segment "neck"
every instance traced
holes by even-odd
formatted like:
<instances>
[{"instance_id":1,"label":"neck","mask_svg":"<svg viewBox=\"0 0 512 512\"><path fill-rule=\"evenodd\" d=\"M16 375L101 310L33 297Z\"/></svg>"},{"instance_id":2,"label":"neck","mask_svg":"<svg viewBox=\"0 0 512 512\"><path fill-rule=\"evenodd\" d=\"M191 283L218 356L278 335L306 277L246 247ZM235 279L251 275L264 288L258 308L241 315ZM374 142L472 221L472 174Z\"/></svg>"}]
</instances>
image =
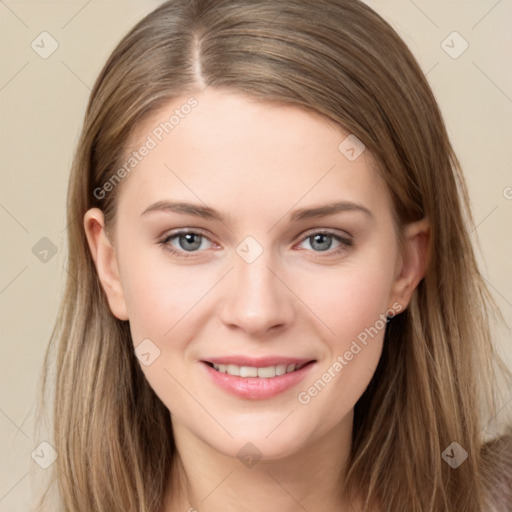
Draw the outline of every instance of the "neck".
<instances>
[{"instance_id":1,"label":"neck","mask_svg":"<svg viewBox=\"0 0 512 512\"><path fill-rule=\"evenodd\" d=\"M353 414L349 414L337 427L285 458L274 460L261 459L257 461L247 459L245 464L239 459L224 455L198 438L173 417L173 433L177 449L164 500L162 512L212 512L220 510L227 512L251 512L256 508L271 512L295 512L302 509L311 512L354 512L359 508L341 493L350 450Z\"/></svg>"}]
</instances>

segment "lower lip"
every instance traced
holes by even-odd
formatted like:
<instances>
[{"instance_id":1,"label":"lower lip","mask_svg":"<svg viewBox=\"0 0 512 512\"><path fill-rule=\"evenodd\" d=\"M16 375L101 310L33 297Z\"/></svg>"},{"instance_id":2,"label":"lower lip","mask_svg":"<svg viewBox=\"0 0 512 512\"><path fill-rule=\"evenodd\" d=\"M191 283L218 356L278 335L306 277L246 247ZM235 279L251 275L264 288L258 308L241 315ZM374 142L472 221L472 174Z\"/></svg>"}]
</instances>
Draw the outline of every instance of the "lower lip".
<instances>
[{"instance_id":1,"label":"lower lip","mask_svg":"<svg viewBox=\"0 0 512 512\"><path fill-rule=\"evenodd\" d=\"M222 373L216 370L205 362L200 362L215 384L216 384L222 389L238 397L249 399L258 400L271 398L300 383L314 367L316 362L308 363L299 370L282 375L270 378L248 377L243 377L233 376L226 373Z\"/></svg>"}]
</instances>

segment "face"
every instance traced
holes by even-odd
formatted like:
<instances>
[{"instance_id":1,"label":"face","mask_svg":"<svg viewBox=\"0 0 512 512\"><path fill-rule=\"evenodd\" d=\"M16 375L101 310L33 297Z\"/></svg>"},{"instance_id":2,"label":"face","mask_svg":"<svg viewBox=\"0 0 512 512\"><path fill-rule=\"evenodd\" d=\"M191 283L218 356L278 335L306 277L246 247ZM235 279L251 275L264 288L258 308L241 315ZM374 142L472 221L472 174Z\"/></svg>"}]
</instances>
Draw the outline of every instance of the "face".
<instances>
[{"instance_id":1,"label":"face","mask_svg":"<svg viewBox=\"0 0 512 512\"><path fill-rule=\"evenodd\" d=\"M101 210L89 210L84 221L91 249L114 316L129 321L134 345L147 381L170 411L173 424L227 456L235 456L244 444L251 441L268 460L283 457L300 450L350 419L355 404L370 381L380 357L387 318L405 309L411 292L421 277L421 260L416 239L421 226L410 226L405 238L410 250L405 258L399 253L389 195L373 167L370 152L350 151L350 139L339 146L349 134L320 117L296 108L258 102L244 95L210 90L194 95L197 102L166 134L161 125L190 98L177 98L139 127L132 147L151 146L121 185L115 228L109 241L105 235Z\"/></svg>"}]
</instances>

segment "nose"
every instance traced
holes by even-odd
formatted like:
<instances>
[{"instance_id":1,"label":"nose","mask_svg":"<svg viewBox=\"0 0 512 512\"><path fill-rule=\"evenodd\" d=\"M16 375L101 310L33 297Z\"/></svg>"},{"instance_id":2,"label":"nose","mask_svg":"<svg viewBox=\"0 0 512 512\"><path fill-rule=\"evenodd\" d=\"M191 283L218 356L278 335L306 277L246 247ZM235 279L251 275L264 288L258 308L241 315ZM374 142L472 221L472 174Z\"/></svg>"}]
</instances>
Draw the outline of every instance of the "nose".
<instances>
[{"instance_id":1,"label":"nose","mask_svg":"<svg viewBox=\"0 0 512 512\"><path fill-rule=\"evenodd\" d=\"M293 294L287 286L286 279L276 270L269 251L265 251L254 261L249 263L234 253L234 268L226 278L223 289L224 299L221 304L220 315L223 322L231 329L239 328L248 335L261 338L271 331L282 329L291 323L294 313L294 303Z\"/></svg>"}]
</instances>

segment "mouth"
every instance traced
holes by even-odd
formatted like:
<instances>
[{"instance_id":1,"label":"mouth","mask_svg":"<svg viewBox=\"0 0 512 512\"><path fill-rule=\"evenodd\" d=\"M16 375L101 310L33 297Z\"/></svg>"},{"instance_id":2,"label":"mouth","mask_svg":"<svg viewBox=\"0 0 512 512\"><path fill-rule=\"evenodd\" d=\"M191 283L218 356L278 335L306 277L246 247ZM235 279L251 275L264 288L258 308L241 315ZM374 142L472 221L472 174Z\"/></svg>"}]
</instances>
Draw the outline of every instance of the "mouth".
<instances>
[{"instance_id":1,"label":"mouth","mask_svg":"<svg viewBox=\"0 0 512 512\"><path fill-rule=\"evenodd\" d=\"M269 399L297 386L314 370L317 360L306 359L274 358L252 359L244 357L227 357L222 359L202 360L200 366L204 369L205 375L210 381L223 391L242 399L259 400Z\"/></svg>"},{"instance_id":2,"label":"mouth","mask_svg":"<svg viewBox=\"0 0 512 512\"><path fill-rule=\"evenodd\" d=\"M285 363L263 366L254 366L223 363L214 363L210 361L202 361L206 364L218 372L222 374L245 378L255 378L268 379L299 371L304 367L313 363L317 360L310 360L310 361L299 363Z\"/></svg>"}]
</instances>

